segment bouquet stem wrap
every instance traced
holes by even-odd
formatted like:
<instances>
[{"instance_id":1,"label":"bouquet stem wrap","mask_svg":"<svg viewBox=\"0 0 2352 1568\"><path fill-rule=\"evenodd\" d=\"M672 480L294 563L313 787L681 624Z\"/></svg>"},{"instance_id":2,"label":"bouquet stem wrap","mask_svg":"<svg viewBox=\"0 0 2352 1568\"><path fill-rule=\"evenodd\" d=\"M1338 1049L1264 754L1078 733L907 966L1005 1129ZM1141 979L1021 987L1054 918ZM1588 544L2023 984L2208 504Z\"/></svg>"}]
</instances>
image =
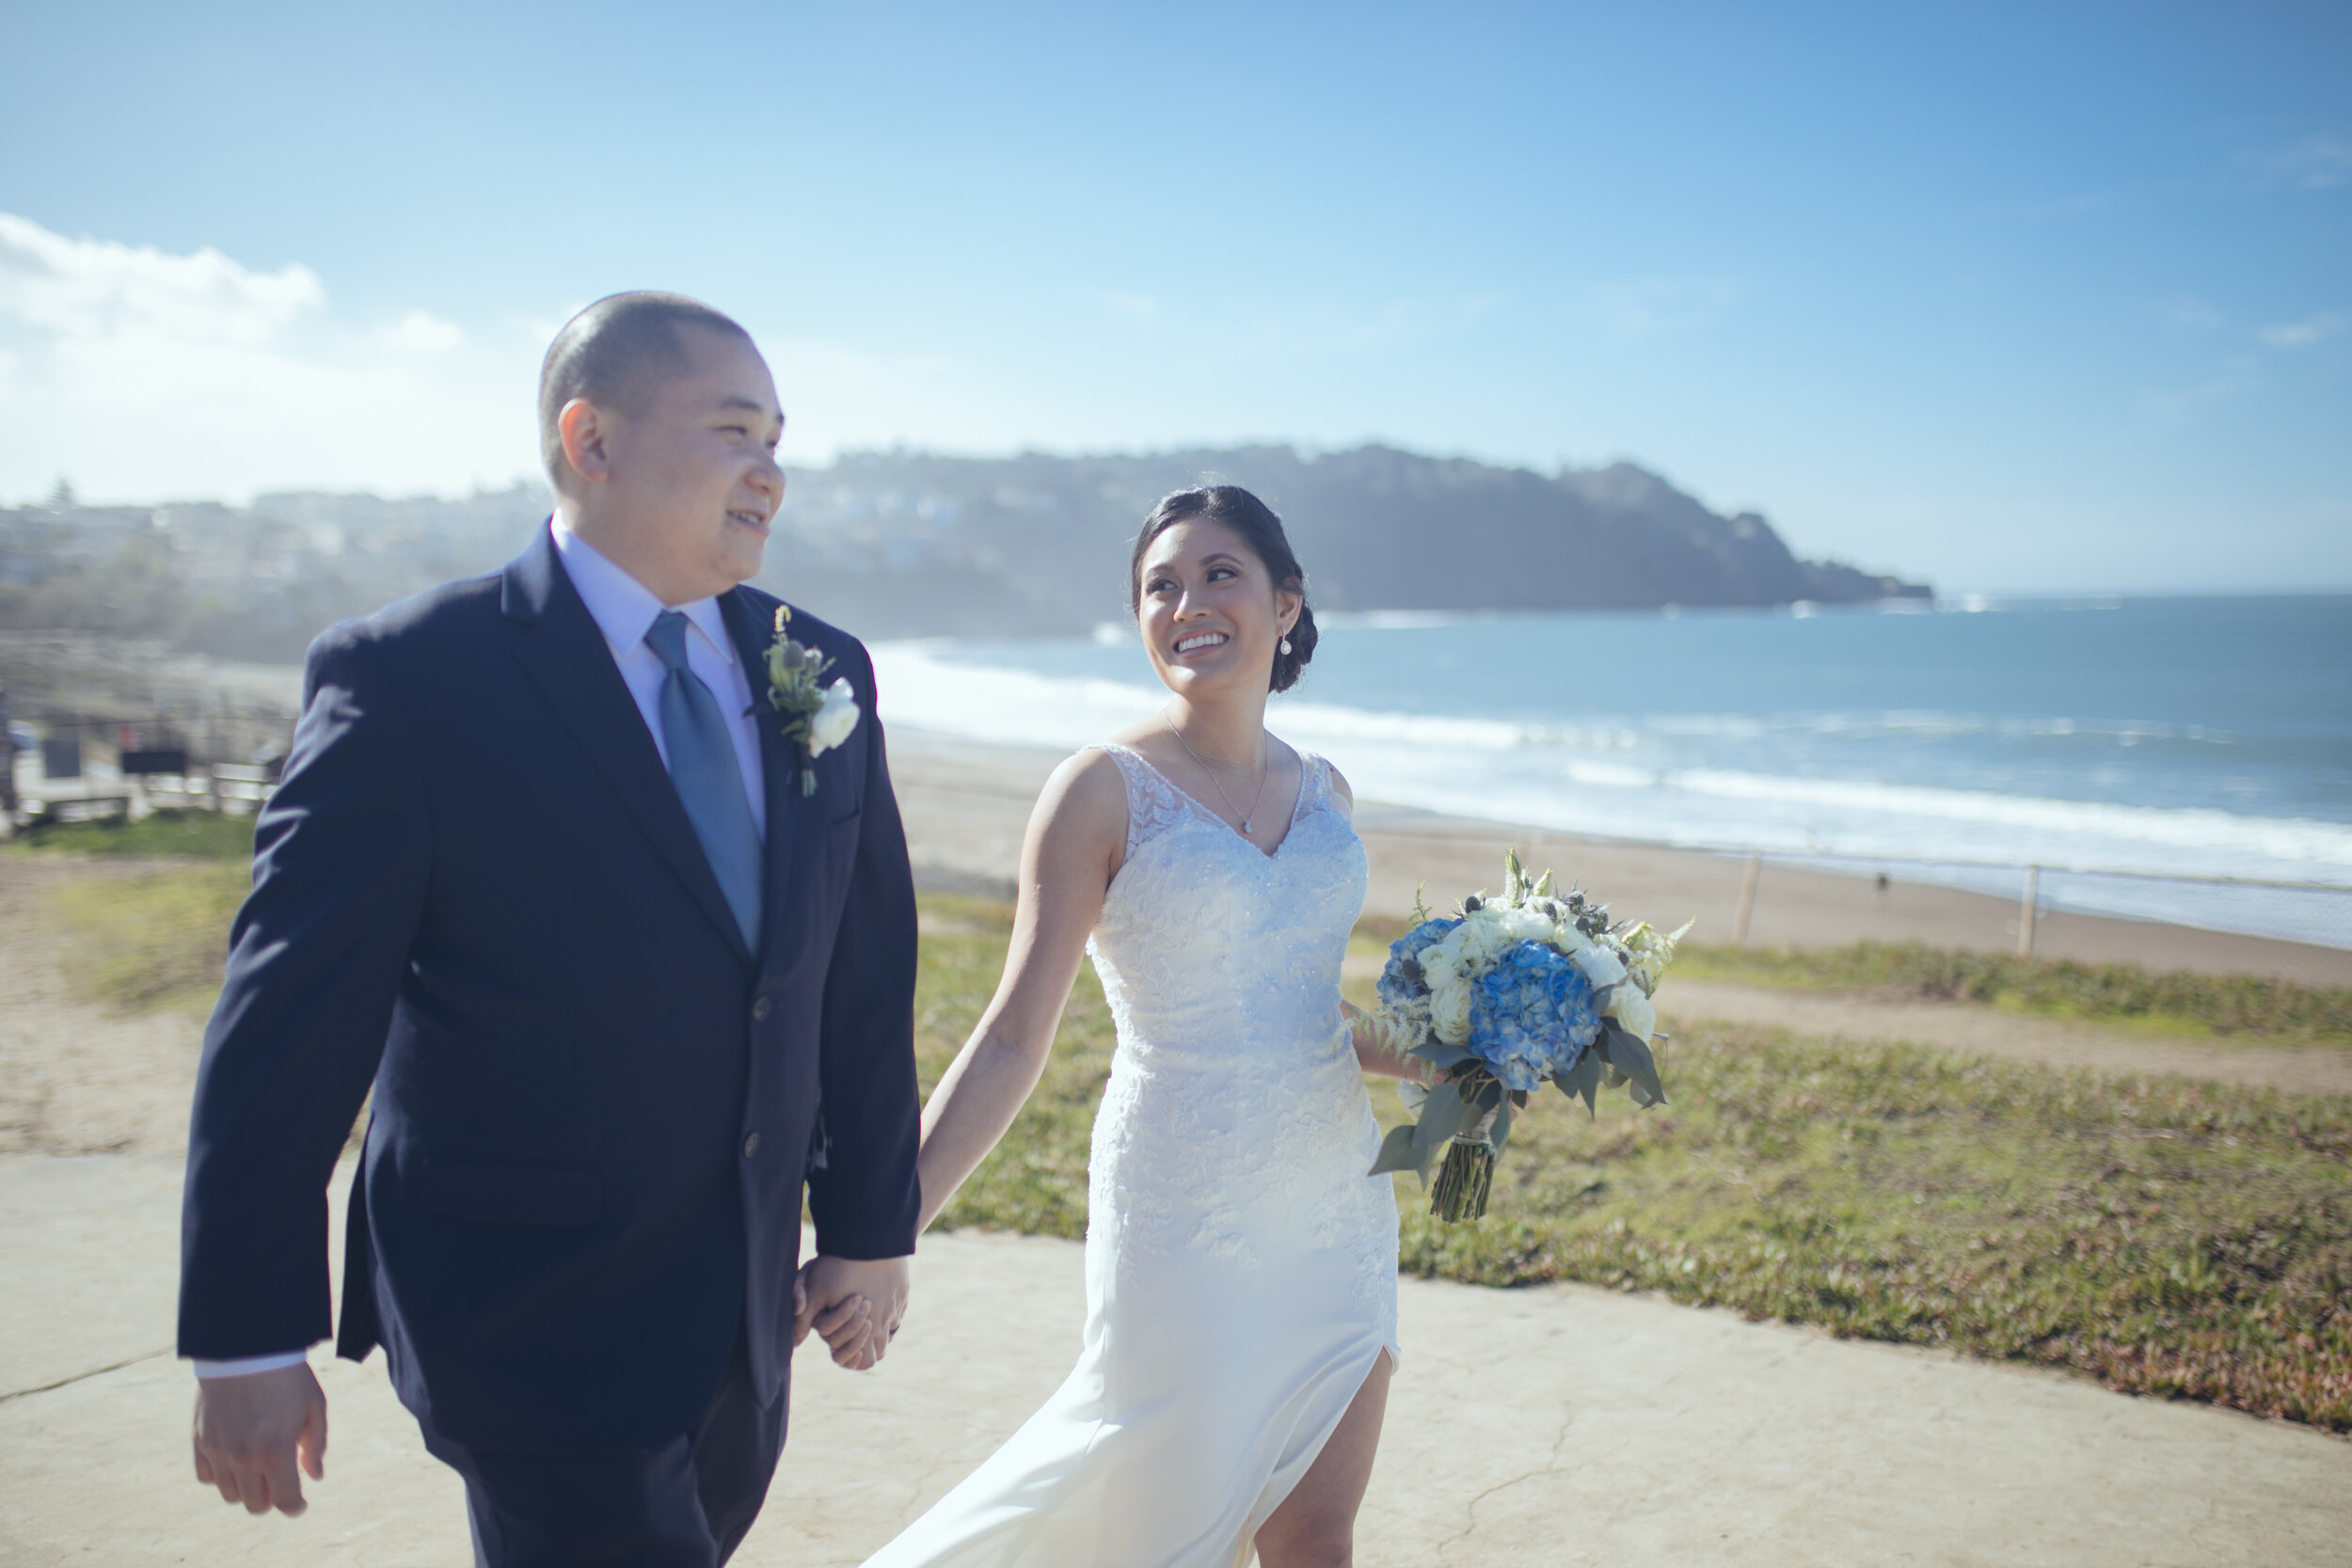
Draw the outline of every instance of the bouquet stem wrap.
<instances>
[{"instance_id":1,"label":"bouquet stem wrap","mask_svg":"<svg viewBox=\"0 0 2352 1568\"><path fill-rule=\"evenodd\" d=\"M1502 1108L1499 1105L1481 1114L1476 1123L1450 1140L1432 1185L1431 1214L1448 1223L1480 1219L1486 1212L1499 1155L1492 1139Z\"/></svg>"}]
</instances>

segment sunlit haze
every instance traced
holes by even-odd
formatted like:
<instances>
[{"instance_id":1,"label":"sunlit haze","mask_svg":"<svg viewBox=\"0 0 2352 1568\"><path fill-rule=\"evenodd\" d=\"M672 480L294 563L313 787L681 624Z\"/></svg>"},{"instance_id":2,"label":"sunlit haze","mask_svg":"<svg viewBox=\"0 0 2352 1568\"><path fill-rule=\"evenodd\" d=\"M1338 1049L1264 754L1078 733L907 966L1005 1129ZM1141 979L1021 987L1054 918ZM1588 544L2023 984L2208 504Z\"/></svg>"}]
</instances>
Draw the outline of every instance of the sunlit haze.
<instances>
[{"instance_id":1,"label":"sunlit haze","mask_svg":"<svg viewBox=\"0 0 2352 1568\"><path fill-rule=\"evenodd\" d=\"M1545 468L1629 457L1721 509L1763 511L1797 548L1964 591L2352 585L2352 12L2339 5L667 7L19 7L0 135L0 502L36 499L65 477L87 499L239 498L285 487L460 492L534 471L531 388L547 336L579 304L624 287L686 290L742 318L769 354L786 399L791 463L893 443L965 452L1130 451L1257 439L1334 449L1368 440Z\"/></svg>"}]
</instances>

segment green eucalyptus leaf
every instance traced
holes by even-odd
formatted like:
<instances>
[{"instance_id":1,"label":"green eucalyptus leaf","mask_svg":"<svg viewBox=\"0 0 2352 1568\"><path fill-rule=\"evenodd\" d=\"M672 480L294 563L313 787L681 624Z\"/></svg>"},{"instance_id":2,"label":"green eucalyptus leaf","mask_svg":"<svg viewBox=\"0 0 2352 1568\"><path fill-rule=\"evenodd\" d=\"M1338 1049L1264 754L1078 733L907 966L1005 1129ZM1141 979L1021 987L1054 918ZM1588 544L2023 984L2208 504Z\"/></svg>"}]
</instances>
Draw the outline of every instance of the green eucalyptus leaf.
<instances>
[{"instance_id":1,"label":"green eucalyptus leaf","mask_svg":"<svg viewBox=\"0 0 2352 1568\"><path fill-rule=\"evenodd\" d=\"M1612 1064L1639 1087L1647 1097L1644 1103L1663 1103L1667 1098L1658 1077L1653 1057L1646 1044L1637 1037L1619 1030L1610 1029L1608 1036Z\"/></svg>"},{"instance_id":2,"label":"green eucalyptus leaf","mask_svg":"<svg viewBox=\"0 0 2352 1568\"><path fill-rule=\"evenodd\" d=\"M1554 1083L1572 1099L1581 1098L1587 1105L1589 1116L1594 1113L1601 1079L1602 1064L1595 1050L1587 1049L1571 1067L1554 1077Z\"/></svg>"},{"instance_id":3,"label":"green eucalyptus leaf","mask_svg":"<svg viewBox=\"0 0 2352 1568\"><path fill-rule=\"evenodd\" d=\"M1505 1097L1498 1109L1489 1135L1488 1144L1495 1152L1499 1156L1506 1146L1514 1117L1514 1107L1510 1099Z\"/></svg>"},{"instance_id":4,"label":"green eucalyptus leaf","mask_svg":"<svg viewBox=\"0 0 2352 1568\"><path fill-rule=\"evenodd\" d=\"M1414 1133L1414 1148L1423 1155L1439 1148L1460 1130L1469 1115L1470 1108L1463 1101L1458 1083L1447 1082L1431 1089Z\"/></svg>"},{"instance_id":5,"label":"green eucalyptus leaf","mask_svg":"<svg viewBox=\"0 0 2352 1568\"><path fill-rule=\"evenodd\" d=\"M1414 1158L1414 1169L1422 1188L1426 1190L1431 1180L1432 1170L1445 1158L1453 1144L1450 1137L1432 1142L1424 1148L1417 1144Z\"/></svg>"},{"instance_id":6,"label":"green eucalyptus leaf","mask_svg":"<svg viewBox=\"0 0 2352 1568\"><path fill-rule=\"evenodd\" d=\"M1448 1043L1433 1038L1410 1050L1407 1053L1428 1061L1440 1069L1450 1069L1472 1054L1467 1046Z\"/></svg>"},{"instance_id":7,"label":"green eucalyptus leaf","mask_svg":"<svg viewBox=\"0 0 2352 1568\"><path fill-rule=\"evenodd\" d=\"M1416 1160L1413 1125L1404 1124L1391 1129L1385 1136L1378 1154L1368 1175L1374 1176L1416 1167Z\"/></svg>"}]
</instances>

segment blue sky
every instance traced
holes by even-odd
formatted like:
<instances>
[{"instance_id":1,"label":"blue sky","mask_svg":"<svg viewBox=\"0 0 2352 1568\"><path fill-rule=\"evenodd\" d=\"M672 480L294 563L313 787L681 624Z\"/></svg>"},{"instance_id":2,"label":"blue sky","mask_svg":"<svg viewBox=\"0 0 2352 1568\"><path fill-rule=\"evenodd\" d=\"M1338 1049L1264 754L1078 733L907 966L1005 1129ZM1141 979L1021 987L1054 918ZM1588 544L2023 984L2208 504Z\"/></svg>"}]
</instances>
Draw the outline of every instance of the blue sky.
<instances>
[{"instance_id":1,"label":"blue sky","mask_svg":"<svg viewBox=\"0 0 2352 1568\"><path fill-rule=\"evenodd\" d=\"M2243 5L902 6L14 8L0 147L0 500L39 496L61 474L100 499L245 494L294 485L453 491L531 471L530 388L546 336L571 308L624 286L686 289L743 318L776 366L798 462L892 442L971 451L1129 449L1260 438L1337 447L1367 439L1545 467L1631 457L1721 507L1763 510L1800 550L1928 577L1951 590L2352 586L2352 7Z\"/></svg>"}]
</instances>

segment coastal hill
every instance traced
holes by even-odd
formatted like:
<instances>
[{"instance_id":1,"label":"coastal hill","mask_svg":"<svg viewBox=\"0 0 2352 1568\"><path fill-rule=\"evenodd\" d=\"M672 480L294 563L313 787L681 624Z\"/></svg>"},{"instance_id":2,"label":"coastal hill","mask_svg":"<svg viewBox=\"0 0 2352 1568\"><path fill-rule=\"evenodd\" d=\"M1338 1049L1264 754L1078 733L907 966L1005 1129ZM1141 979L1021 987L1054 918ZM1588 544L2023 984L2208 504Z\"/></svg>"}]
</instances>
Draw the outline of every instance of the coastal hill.
<instances>
[{"instance_id":1,"label":"coastal hill","mask_svg":"<svg viewBox=\"0 0 2352 1568\"><path fill-rule=\"evenodd\" d=\"M1315 455L1264 445L1128 456L964 458L904 451L846 453L829 467L795 470L759 583L866 636L1069 634L1125 617L1124 580L1133 531L1154 500L1169 490L1215 480L1248 485L1284 515L1320 608L1337 610L1525 610L1844 603L1928 595L1925 587L1795 557L1760 515L1720 516L1654 474L1627 463L1549 475L1374 446ZM496 568L520 547L549 505L543 485L522 483L455 499L306 493L262 494L247 508L203 502L151 506L82 506L64 486L45 504L0 510L0 630L98 633L235 659L293 661L320 629L443 580Z\"/></svg>"},{"instance_id":2,"label":"coastal hill","mask_svg":"<svg viewBox=\"0 0 2352 1568\"><path fill-rule=\"evenodd\" d=\"M1723 517L1650 472L1627 463L1549 475L1374 446L1316 455L1263 445L1130 456L961 458L906 451L846 453L829 469L797 475L763 581L819 612L873 634L1066 632L1125 617L1125 569L1136 527L1160 495L1192 484L1225 481L1251 488L1282 515L1319 607L1336 610L1543 610L1863 602L1930 595L1927 587L1794 557L1767 521L1753 513Z\"/></svg>"}]
</instances>

